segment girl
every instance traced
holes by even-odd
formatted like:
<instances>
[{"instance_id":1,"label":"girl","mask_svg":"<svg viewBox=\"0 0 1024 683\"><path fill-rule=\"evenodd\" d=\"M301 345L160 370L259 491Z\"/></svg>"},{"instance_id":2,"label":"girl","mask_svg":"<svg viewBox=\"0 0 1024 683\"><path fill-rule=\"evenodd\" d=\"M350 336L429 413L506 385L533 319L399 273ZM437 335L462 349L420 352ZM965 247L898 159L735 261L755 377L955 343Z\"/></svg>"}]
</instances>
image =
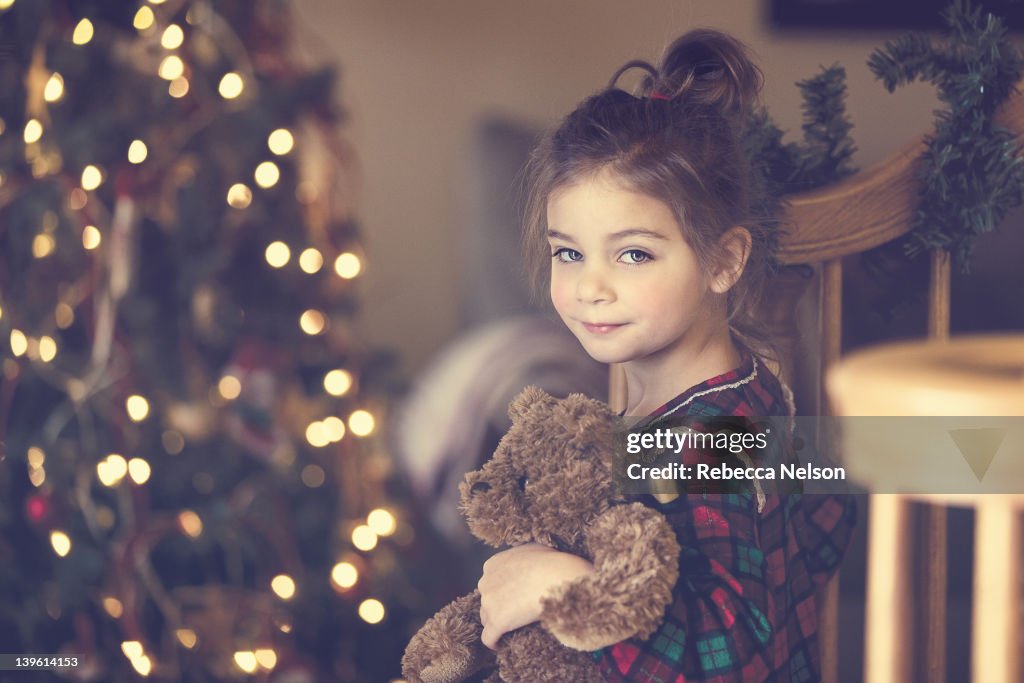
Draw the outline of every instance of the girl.
<instances>
[{"instance_id":1,"label":"girl","mask_svg":"<svg viewBox=\"0 0 1024 683\"><path fill-rule=\"evenodd\" d=\"M609 88L587 99L542 142L533 157L525 239L533 254L545 256L536 280L549 276L551 301L563 321L595 360L620 364L625 372L628 415L648 416L648 425L672 415L778 416L791 413L782 385L763 362L768 347L751 311L763 281L774 238L753 213L748 164L741 146L741 122L756 98L762 78L741 44L721 33L702 29L684 35L668 48L659 67L632 61L616 73ZM819 680L816 592L838 565L854 524L853 505L835 496L690 495L664 503L646 495L644 502L662 511L676 530L681 547L680 578L660 629L647 640L611 643L593 655L607 681L805 682ZM539 619L543 597L593 569L585 559L533 544L501 552L486 562L479 584L484 643L493 648L503 634ZM639 98L614 87L620 74L636 66L648 71Z\"/></svg>"}]
</instances>

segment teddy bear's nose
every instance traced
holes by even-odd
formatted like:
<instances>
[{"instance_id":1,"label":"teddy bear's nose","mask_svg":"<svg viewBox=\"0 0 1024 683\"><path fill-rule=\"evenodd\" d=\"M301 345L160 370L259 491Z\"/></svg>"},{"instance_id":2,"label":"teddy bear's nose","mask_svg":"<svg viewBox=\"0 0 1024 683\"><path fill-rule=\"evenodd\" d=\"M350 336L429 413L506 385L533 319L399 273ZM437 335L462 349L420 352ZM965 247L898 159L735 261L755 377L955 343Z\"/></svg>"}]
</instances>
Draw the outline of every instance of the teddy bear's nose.
<instances>
[{"instance_id":1,"label":"teddy bear's nose","mask_svg":"<svg viewBox=\"0 0 1024 683\"><path fill-rule=\"evenodd\" d=\"M481 481L472 485L471 489L471 493L481 493L489 491L491 488L490 484L486 482Z\"/></svg>"}]
</instances>

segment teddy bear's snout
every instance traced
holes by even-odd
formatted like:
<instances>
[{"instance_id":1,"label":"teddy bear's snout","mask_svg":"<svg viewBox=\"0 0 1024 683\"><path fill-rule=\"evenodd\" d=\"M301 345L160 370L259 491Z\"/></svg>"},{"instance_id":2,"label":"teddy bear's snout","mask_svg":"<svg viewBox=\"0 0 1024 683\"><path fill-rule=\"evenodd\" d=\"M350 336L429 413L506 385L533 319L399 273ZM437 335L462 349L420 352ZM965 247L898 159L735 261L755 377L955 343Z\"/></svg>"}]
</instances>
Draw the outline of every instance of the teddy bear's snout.
<instances>
[{"instance_id":1,"label":"teddy bear's snout","mask_svg":"<svg viewBox=\"0 0 1024 683\"><path fill-rule=\"evenodd\" d=\"M478 481L472 485L470 490L471 494L483 493L488 491L492 488L490 484L484 481Z\"/></svg>"}]
</instances>

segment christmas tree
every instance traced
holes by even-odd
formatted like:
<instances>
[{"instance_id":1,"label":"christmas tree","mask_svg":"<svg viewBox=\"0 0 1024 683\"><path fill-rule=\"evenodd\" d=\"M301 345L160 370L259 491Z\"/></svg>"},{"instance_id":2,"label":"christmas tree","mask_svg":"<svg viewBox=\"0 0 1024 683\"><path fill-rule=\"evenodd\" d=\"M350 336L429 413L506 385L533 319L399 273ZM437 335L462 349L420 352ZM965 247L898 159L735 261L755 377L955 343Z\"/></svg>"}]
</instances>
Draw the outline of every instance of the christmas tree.
<instances>
[{"instance_id":1,"label":"christmas tree","mask_svg":"<svg viewBox=\"0 0 1024 683\"><path fill-rule=\"evenodd\" d=\"M293 55L286 2L274 0L0 0L0 337L3 341L0 387L0 627L4 652L76 655L79 666L36 674L47 680L386 680L397 670L412 585L403 578L401 554L412 533L389 497L390 461L379 436L386 400L386 357L361 344L353 324L363 254L353 208L358 169L339 129L331 68L306 68Z\"/></svg>"}]
</instances>

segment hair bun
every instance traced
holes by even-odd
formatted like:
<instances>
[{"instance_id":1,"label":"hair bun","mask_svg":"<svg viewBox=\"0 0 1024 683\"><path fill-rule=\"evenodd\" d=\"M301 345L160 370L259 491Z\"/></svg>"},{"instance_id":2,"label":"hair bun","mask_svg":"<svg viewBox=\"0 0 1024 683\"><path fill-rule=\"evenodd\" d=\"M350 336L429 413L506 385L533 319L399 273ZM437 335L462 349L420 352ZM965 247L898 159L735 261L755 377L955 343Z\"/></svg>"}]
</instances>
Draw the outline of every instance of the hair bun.
<instances>
[{"instance_id":1,"label":"hair bun","mask_svg":"<svg viewBox=\"0 0 1024 683\"><path fill-rule=\"evenodd\" d=\"M761 72L751 59L745 46L727 34L712 29L700 29L686 33L674 41L665 51L656 78L651 80L648 95L656 93L669 99L714 106L726 111L744 109L752 105L758 96L763 80Z\"/></svg>"}]
</instances>

